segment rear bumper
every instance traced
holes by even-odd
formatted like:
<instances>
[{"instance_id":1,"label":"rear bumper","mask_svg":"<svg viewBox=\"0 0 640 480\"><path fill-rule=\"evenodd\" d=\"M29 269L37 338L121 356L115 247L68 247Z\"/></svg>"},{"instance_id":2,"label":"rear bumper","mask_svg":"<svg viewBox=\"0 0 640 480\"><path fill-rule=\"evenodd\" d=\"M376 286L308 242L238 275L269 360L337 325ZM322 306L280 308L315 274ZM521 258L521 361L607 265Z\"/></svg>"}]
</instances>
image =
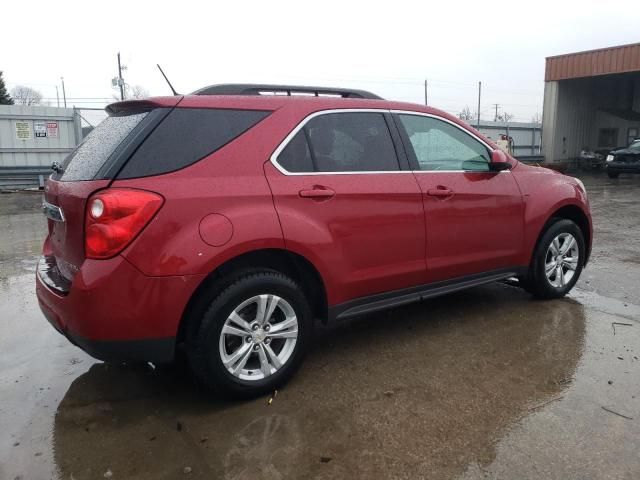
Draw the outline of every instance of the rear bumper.
<instances>
[{"instance_id":1,"label":"rear bumper","mask_svg":"<svg viewBox=\"0 0 640 480\"><path fill-rule=\"evenodd\" d=\"M168 277L148 277L140 272L121 256L106 260L85 260L64 294L47 285L47 277L37 272L36 291L40 307L47 320L73 343L95 358L114 361L123 360L165 362L173 360L177 332L185 308L192 294L205 275L172 276Z\"/></svg>"}]
</instances>

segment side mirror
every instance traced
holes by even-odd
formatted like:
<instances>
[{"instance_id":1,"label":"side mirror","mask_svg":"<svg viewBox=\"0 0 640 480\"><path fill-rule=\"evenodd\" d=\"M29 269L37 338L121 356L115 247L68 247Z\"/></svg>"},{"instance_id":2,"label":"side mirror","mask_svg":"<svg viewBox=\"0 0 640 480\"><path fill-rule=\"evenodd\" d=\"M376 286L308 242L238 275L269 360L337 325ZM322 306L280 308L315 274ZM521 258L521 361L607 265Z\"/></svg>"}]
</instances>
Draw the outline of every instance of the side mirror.
<instances>
[{"instance_id":1,"label":"side mirror","mask_svg":"<svg viewBox=\"0 0 640 480\"><path fill-rule=\"evenodd\" d=\"M491 157L491 161L489 164L490 170L498 172L499 171L508 170L512 168L512 164L510 163L506 154L501 150L497 149L492 152Z\"/></svg>"}]
</instances>

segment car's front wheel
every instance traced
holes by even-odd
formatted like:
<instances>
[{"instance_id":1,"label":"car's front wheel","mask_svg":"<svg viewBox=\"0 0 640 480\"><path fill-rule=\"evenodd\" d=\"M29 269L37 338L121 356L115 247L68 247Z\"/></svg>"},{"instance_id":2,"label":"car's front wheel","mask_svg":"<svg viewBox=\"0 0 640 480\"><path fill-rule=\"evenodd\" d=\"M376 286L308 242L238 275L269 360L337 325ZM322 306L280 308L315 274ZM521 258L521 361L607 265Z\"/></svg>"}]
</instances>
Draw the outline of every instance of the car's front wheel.
<instances>
[{"instance_id":1,"label":"car's front wheel","mask_svg":"<svg viewBox=\"0 0 640 480\"><path fill-rule=\"evenodd\" d=\"M309 305L300 287L291 279L280 273L272 271L260 271L242 276L218 295L212 302L200 322L196 333L187 343L187 353L195 375L205 387L229 396L249 398L272 391L288 380L302 361L311 333L312 323Z\"/></svg>"},{"instance_id":2,"label":"car's front wheel","mask_svg":"<svg viewBox=\"0 0 640 480\"><path fill-rule=\"evenodd\" d=\"M585 241L581 230L573 221L566 219L556 219L546 230L537 245L531 263L527 280L527 289L538 298L560 298L570 291L578 280L584 264L585 254Z\"/></svg>"}]
</instances>

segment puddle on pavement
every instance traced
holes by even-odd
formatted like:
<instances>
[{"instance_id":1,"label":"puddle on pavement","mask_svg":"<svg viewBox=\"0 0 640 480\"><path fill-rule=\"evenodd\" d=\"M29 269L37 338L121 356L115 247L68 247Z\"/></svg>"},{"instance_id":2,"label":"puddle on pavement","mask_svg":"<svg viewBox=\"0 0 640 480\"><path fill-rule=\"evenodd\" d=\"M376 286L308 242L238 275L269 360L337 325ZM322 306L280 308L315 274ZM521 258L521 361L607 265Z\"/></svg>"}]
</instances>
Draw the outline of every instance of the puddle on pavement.
<instances>
[{"instance_id":1,"label":"puddle on pavement","mask_svg":"<svg viewBox=\"0 0 640 480\"><path fill-rule=\"evenodd\" d=\"M427 472L438 472L438 476L460 475L469 464L489 465L496 455L495 444L507 430L539 404L562 393L572 382L584 346L585 322L583 306L571 300L549 303L533 303L517 289L496 285L397 310L319 332L316 345L294 380L274 398L270 406L265 398L247 402L208 402L195 391L184 372L95 365L73 382L58 407L53 430L54 460L63 478L95 478L110 470L116 478L153 478L178 476L189 466L192 478L373 478L398 473L415 479Z\"/></svg>"}]
</instances>

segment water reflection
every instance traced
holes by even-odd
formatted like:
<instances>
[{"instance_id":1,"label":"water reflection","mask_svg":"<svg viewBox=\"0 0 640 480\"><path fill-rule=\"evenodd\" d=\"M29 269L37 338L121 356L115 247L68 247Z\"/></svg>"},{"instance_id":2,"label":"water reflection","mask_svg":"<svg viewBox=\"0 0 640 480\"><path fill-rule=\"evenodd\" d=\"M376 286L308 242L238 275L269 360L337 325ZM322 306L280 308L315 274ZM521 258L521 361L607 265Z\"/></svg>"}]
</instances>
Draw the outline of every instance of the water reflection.
<instances>
[{"instance_id":1,"label":"water reflection","mask_svg":"<svg viewBox=\"0 0 640 480\"><path fill-rule=\"evenodd\" d=\"M256 479L309 478L449 477L462 473L469 464L488 465L495 456L495 444L515 422L528 415L532 408L560 394L571 382L584 345L585 325L583 306L569 299L538 303L515 288L496 284L326 329L318 328L315 347L293 381L268 404L265 398L243 403L207 399L193 387L184 370L120 367L98 364L75 380L58 406L54 428L55 460L63 478L99 478L109 469L115 478L172 478L191 468L190 478Z\"/></svg>"},{"instance_id":2,"label":"water reflection","mask_svg":"<svg viewBox=\"0 0 640 480\"><path fill-rule=\"evenodd\" d=\"M39 211L38 206L43 201L40 193L24 193L22 194L0 195L0 287L6 289L10 278L28 272L35 272L36 260L41 251L42 243L46 235L46 219Z\"/></svg>"}]
</instances>

